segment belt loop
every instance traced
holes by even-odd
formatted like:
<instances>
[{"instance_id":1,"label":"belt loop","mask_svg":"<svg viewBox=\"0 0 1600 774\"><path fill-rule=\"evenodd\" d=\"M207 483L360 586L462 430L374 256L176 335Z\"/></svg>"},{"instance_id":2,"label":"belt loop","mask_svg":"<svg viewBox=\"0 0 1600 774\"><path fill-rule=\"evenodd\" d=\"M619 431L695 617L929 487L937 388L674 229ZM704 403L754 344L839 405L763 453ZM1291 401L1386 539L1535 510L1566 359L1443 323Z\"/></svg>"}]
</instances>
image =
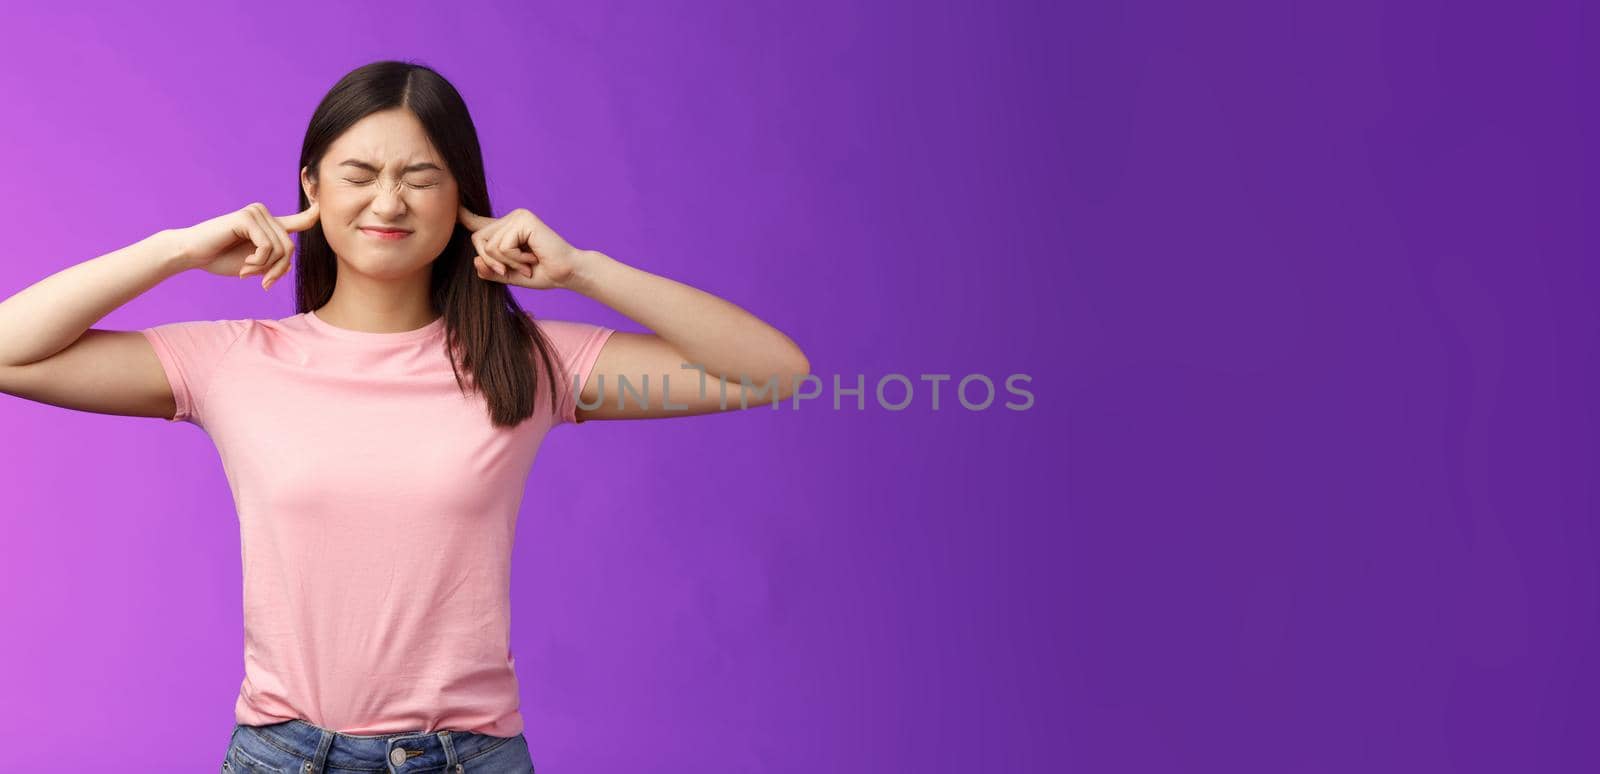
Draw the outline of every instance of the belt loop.
<instances>
[{"instance_id":1,"label":"belt loop","mask_svg":"<svg viewBox=\"0 0 1600 774\"><path fill-rule=\"evenodd\" d=\"M456 774L456 768L458 764L457 755L452 742L450 731L446 730L438 733L439 738L444 750L446 757L446 768L447 774Z\"/></svg>"},{"instance_id":2,"label":"belt loop","mask_svg":"<svg viewBox=\"0 0 1600 774\"><path fill-rule=\"evenodd\" d=\"M324 771L329 751L334 740L336 733L323 727L320 731L321 737L313 761L306 764L306 772L310 773Z\"/></svg>"}]
</instances>

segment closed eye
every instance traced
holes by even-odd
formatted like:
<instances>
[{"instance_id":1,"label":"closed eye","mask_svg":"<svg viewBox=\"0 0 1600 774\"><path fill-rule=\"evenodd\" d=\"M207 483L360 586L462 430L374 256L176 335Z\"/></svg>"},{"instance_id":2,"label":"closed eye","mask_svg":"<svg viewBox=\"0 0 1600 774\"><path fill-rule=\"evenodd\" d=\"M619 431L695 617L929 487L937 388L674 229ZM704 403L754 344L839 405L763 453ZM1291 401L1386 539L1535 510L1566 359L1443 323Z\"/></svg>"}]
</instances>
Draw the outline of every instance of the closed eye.
<instances>
[{"instance_id":1,"label":"closed eye","mask_svg":"<svg viewBox=\"0 0 1600 774\"><path fill-rule=\"evenodd\" d=\"M347 182L355 184L365 184L373 182L373 180L357 180L346 178L342 178ZM413 188L426 189L437 187L437 183L434 184L420 185L411 184Z\"/></svg>"}]
</instances>

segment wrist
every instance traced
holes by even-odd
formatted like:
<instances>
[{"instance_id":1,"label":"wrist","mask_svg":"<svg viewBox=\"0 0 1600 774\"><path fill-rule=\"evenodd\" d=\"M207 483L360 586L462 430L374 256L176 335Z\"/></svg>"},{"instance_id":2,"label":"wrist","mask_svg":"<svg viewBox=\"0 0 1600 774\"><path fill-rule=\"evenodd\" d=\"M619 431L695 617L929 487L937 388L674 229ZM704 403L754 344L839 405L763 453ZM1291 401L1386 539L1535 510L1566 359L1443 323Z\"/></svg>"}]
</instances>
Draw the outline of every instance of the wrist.
<instances>
[{"instance_id":1,"label":"wrist","mask_svg":"<svg viewBox=\"0 0 1600 774\"><path fill-rule=\"evenodd\" d=\"M142 243L151 260L170 276L194 268L192 257L188 254L180 234L174 229L164 229L147 237Z\"/></svg>"},{"instance_id":2,"label":"wrist","mask_svg":"<svg viewBox=\"0 0 1600 774\"><path fill-rule=\"evenodd\" d=\"M595 250L578 250L574 258L574 271L562 287L589 296L603 281L601 277L608 267L615 264L615 260L605 254Z\"/></svg>"}]
</instances>

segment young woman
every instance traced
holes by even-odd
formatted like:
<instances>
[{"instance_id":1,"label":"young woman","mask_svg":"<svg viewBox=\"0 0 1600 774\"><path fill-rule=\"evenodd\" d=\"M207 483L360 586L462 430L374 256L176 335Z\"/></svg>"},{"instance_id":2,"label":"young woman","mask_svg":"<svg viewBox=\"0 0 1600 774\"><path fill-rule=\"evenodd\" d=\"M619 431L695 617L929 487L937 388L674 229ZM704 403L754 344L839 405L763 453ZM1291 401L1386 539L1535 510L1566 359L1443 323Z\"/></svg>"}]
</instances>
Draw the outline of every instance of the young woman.
<instances>
[{"instance_id":1,"label":"young woman","mask_svg":"<svg viewBox=\"0 0 1600 774\"><path fill-rule=\"evenodd\" d=\"M164 230L123 249L59 271L0 303L0 392L89 412L167 418L201 427L217 445L241 523L246 667L223 771L326 772L532 772L509 639L509 578L514 529L530 467L548 429L560 423L705 414L785 399L810 366L790 338L725 300L568 243L525 208L493 219L476 131L459 93L434 70L414 63L386 61L359 68L338 81L314 112L300 155L300 213L278 217L257 203L186 228ZM288 272L296 247L289 234L299 233L293 317L176 322L130 332L90 328L104 315L172 275L194 269L229 277L259 277L265 290ZM521 309L507 286L573 290L608 305L654 333L629 333L583 322L535 319Z\"/></svg>"}]
</instances>

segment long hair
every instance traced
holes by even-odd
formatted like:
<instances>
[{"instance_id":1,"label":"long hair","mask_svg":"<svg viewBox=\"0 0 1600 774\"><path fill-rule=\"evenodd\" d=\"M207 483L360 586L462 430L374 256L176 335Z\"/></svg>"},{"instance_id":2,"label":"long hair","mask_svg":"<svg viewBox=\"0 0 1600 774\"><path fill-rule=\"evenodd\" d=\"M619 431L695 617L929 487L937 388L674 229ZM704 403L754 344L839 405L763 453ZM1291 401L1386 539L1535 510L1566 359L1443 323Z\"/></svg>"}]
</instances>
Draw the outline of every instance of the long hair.
<instances>
[{"instance_id":1,"label":"long hair","mask_svg":"<svg viewBox=\"0 0 1600 774\"><path fill-rule=\"evenodd\" d=\"M450 241L430 266L430 300L444 318L446 351L462 393L475 389L483 394L492 423L504 427L516 426L533 414L540 389L550 389L549 407L553 413L559 403L556 385L561 383L552 346L504 284L479 278L472 261L476 252L469 230L458 221ZM420 64L393 60L370 63L348 73L333 86L315 110L303 140L296 186L300 212L310 205L298 178L299 168L307 168L315 181L319 163L335 139L369 113L403 107L415 115L456 179L461 203L473 212L489 217L492 212L479 140L465 102L455 88L435 70ZM331 299L337 276L336 258L319 223L299 234L295 303L298 314L320 308Z\"/></svg>"}]
</instances>

